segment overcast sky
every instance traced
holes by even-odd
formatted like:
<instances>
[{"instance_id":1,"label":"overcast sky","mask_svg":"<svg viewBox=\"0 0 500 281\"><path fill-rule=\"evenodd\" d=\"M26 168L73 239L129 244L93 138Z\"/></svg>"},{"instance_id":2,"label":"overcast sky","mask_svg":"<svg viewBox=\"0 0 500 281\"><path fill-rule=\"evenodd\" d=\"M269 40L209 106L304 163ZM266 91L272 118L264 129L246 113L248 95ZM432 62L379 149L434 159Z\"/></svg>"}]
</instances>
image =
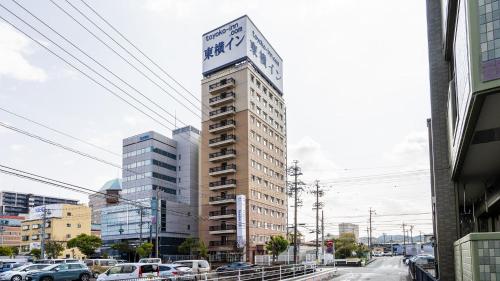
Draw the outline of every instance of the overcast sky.
<instances>
[{"instance_id":1,"label":"overcast sky","mask_svg":"<svg viewBox=\"0 0 500 281\"><path fill-rule=\"evenodd\" d=\"M304 173L302 180L309 183L318 178L325 188L325 212L326 232L337 234L339 221L360 223L361 235L366 235L368 208L373 207L377 213L374 217L375 236L383 233L400 234L402 221L415 225L414 233L431 231L430 198L426 118L430 117L425 9L424 1L403 0L245 1L223 0L215 1L173 0L85 0L119 30L174 77L195 96L200 96L201 64L201 34L244 14L248 14L284 60L284 93L288 116L288 160L298 159ZM33 119L107 149L121 153L121 139L149 130L155 130L169 136L171 132L132 108L92 82L0 19L0 107ZM122 175L118 169L82 157L0 127L0 164L14 167L72 183L97 189L107 180ZM155 101L184 123L200 127L200 119L150 83L49 1L15 0ZM121 163L121 158L48 131L0 110L0 121L15 126L115 163ZM0 174L0 189L21 191L76 198L87 201L86 196ZM73 52L73 48L32 18L12 1L1 1L5 6ZM43 44L68 58L48 40L35 33L0 7L0 15L20 27ZM298 222L313 225L312 195L305 192ZM64 1L54 0L97 34L104 37ZM67 0L87 14L92 15L79 0ZM384 215L426 213L421 215L402 215L389 217ZM118 38L108 27L107 32Z\"/></svg>"}]
</instances>

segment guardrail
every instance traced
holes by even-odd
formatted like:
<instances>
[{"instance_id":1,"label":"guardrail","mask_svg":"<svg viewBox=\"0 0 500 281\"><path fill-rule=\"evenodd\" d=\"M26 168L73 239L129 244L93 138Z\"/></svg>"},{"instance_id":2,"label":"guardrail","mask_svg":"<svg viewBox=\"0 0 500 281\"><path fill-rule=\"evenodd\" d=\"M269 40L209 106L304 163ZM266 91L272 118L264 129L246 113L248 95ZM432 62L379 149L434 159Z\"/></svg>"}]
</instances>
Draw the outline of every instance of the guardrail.
<instances>
[{"instance_id":1,"label":"guardrail","mask_svg":"<svg viewBox=\"0 0 500 281\"><path fill-rule=\"evenodd\" d=\"M413 264L415 263L410 263L408 268L411 276L412 280L421 281L436 281L437 279L429 273L426 269L433 269L434 265L433 264L425 266L425 268L418 265Z\"/></svg>"},{"instance_id":2,"label":"guardrail","mask_svg":"<svg viewBox=\"0 0 500 281\"><path fill-rule=\"evenodd\" d=\"M294 280L325 280L323 279L319 279L320 276L329 276L326 274L332 274L330 270L322 272L317 272L317 267L314 263L313 265L287 265L264 267L254 267L247 269L228 271L204 273L203 274L183 275L178 276L174 275L166 277L146 279L149 281L182 281L187 280L210 281L214 280L223 281L264 281L287 280L287 279ZM309 276L313 277L313 274L315 279L303 279ZM133 280L126 279L125 281L131 281Z\"/></svg>"}]
</instances>

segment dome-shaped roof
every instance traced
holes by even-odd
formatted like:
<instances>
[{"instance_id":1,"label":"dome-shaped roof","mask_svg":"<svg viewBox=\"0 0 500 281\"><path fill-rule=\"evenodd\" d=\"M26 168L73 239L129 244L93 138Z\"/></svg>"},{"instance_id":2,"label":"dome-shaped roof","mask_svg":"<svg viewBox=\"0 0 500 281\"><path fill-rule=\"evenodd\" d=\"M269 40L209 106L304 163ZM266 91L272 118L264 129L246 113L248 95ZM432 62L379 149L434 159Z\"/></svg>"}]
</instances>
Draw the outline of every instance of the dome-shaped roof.
<instances>
[{"instance_id":1,"label":"dome-shaped roof","mask_svg":"<svg viewBox=\"0 0 500 281\"><path fill-rule=\"evenodd\" d=\"M116 179L111 180L105 183L100 190L100 191L113 190L121 190L122 188L122 183L121 179L116 178Z\"/></svg>"}]
</instances>

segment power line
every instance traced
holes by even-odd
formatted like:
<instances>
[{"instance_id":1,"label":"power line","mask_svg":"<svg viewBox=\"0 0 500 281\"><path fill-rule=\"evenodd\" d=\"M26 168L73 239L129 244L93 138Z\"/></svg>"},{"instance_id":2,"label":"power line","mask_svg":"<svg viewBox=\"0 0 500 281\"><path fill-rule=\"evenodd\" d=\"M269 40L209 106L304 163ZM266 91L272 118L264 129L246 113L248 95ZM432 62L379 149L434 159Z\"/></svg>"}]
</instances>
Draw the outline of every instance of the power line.
<instances>
[{"instance_id":1,"label":"power line","mask_svg":"<svg viewBox=\"0 0 500 281\"><path fill-rule=\"evenodd\" d=\"M52 0L48 0L53 4L60 10L68 16L79 25L83 28L95 38L123 60L129 65L144 76L147 79L162 90L164 92L181 105L196 116L201 117L198 113L194 111L171 94L142 71L135 66L129 61L120 54L84 25L77 19L62 7L56 3ZM135 56L131 53L112 37L78 9L68 1L65 1L85 18L113 41L137 61L173 90L175 91L182 97L197 109L197 105L193 103L180 93L165 80L158 75L146 65Z\"/></svg>"},{"instance_id":2,"label":"power line","mask_svg":"<svg viewBox=\"0 0 500 281\"><path fill-rule=\"evenodd\" d=\"M108 153L116 156L121 157L121 154L118 153L107 149L92 143L76 137L62 131L53 128L41 123L28 118L28 117L23 116L8 110L4 108L0 107L0 110L22 119L54 132L80 142L98 149Z\"/></svg>"}]
</instances>

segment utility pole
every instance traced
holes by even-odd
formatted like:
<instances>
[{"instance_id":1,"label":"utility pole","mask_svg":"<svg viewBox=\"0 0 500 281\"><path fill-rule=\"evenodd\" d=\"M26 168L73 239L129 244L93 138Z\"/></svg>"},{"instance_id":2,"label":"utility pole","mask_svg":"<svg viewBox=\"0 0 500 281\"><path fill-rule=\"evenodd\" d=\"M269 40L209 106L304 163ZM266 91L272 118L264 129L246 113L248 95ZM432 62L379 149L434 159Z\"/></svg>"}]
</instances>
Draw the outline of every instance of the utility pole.
<instances>
[{"instance_id":1,"label":"utility pole","mask_svg":"<svg viewBox=\"0 0 500 281\"><path fill-rule=\"evenodd\" d=\"M161 205L161 201L159 197L159 188L157 188L156 201L157 199L156 208L156 221L155 228L156 226L155 241L155 248L156 258L159 258L159 229L160 231L159 223L160 209Z\"/></svg>"},{"instance_id":2,"label":"utility pole","mask_svg":"<svg viewBox=\"0 0 500 281\"><path fill-rule=\"evenodd\" d=\"M141 245L143 241L143 228L142 230L143 222L143 207L139 207L140 221L139 228L140 226L140 232L139 245Z\"/></svg>"},{"instance_id":3,"label":"utility pole","mask_svg":"<svg viewBox=\"0 0 500 281\"><path fill-rule=\"evenodd\" d=\"M49 212L45 205L44 207L43 205L42 221L41 230L41 259L45 259L45 239L46 225L47 215ZM55 258L54 256L53 258Z\"/></svg>"},{"instance_id":4,"label":"utility pole","mask_svg":"<svg viewBox=\"0 0 500 281\"><path fill-rule=\"evenodd\" d=\"M319 201L319 197L321 197L324 195L324 191L320 189L319 181L317 180L316 179L315 187L316 187L315 191L311 192L316 196L316 202L315 202L313 210L316 210L316 247L315 256L317 261L319 258L319 231L320 233L319 224L319 210L322 209L323 204L324 203Z\"/></svg>"},{"instance_id":5,"label":"utility pole","mask_svg":"<svg viewBox=\"0 0 500 281\"><path fill-rule=\"evenodd\" d=\"M370 207L369 212L369 247L371 250L372 242L372 214L375 214L375 210L371 210L373 209Z\"/></svg>"},{"instance_id":6,"label":"utility pole","mask_svg":"<svg viewBox=\"0 0 500 281\"><path fill-rule=\"evenodd\" d=\"M325 262L325 254L324 247L325 243L324 238L324 212L322 209L321 218L321 236L322 234L321 243L322 243L321 246L322 260L322 264L326 263Z\"/></svg>"},{"instance_id":7,"label":"utility pole","mask_svg":"<svg viewBox=\"0 0 500 281\"><path fill-rule=\"evenodd\" d=\"M298 195L298 189L299 191L298 182L298 176L302 174L300 168L299 166L298 168L298 162L299 161L295 160L293 161L293 165L289 170L289 175L293 176L294 178L294 183L292 189L293 194L294 198L294 231L293 244L294 264L298 264L298 255L297 257L298 243L297 237L298 233L297 231L298 221L297 223L298 207L299 202Z\"/></svg>"},{"instance_id":8,"label":"utility pole","mask_svg":"<svg viewBox=\"0 0 500 281\"><path fill-rule=\"evenodd\" d=\"M406 253L406 233L405 229L406 225L403 221L402 227L403 229L403 255L407 254Z\"/></svg>"},{"instance_id":9,"label":"utility pole","mask_svg":"<svg viewBox=\"0 0 500 281\"><path fill-rule=\"evenodd\" d=\"M410 234L411 244L413 244L413 238L412 231L414 227L412 224L410 227Z\"/></svg>"},{"instance_id":10,"label":"utility pole","mask_svg":"<svg viewBox=\"0 0 500 281\"><path fill-rule=\"evenodd\" d=\"M368 247L370 250L370 245L369 232L369 228L368 226L366 230L367 232L367 241Z\"/></svg>"}]
</instances>

